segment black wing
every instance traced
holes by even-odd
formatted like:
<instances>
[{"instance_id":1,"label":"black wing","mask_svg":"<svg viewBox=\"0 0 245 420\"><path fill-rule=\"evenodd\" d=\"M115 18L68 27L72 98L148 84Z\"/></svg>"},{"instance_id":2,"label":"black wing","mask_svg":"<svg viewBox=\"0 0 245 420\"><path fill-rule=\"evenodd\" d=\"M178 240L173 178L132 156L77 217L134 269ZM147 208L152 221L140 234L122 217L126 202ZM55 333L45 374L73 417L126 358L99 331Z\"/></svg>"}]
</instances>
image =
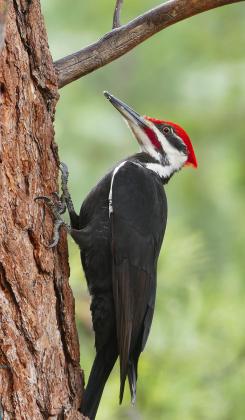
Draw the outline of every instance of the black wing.
<instances>
[{"instance_id":1,"label":"black wing","mask_svg":"<svg viewBox=\"0 0 245 420\"><path fill-rule=\"evenodd\" d=\"M167 203L165 194L159 178L149 170L133 162L126 162L115 174L112 182L111 193L111 213L110 217L112 238L113 272L113 290L116 314L116 319L118 346L120 361L120 377L121 381L120 394L120 402L122 401L126 377L128 376L132 399L134 401L136 392L137 368L138 358L147 340L151 325L154 308L156 288L156 271L157 261L166 225L167 213Z\"/></svg>"}]
</instances>

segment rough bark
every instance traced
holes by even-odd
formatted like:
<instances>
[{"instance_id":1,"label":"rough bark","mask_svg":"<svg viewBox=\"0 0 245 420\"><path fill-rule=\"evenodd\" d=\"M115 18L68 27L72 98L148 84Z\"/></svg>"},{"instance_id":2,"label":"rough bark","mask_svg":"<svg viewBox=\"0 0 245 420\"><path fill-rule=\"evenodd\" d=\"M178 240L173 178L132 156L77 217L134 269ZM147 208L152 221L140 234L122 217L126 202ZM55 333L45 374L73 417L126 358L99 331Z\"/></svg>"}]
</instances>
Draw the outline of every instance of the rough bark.
<instances>
[{"instance_id":1,"label":"rough bark","mask_svg":"<svg viewBox=\"0 0 245 420\"><path fill-rule=\"evenodd\" d=\"M60 88L113 61L125 54L150 37L171 25L195 15L215 8L234 3L243 1L245 0L170 0L136 18L127 24L115 29L103 36L103 38L75 53L56 61L55 66L58 77L58 84ZM117 24L117 19L120 13L121 2L117 1L116 6L120 7L115 11Z\"/></svg>"},{"instance_id":2,"label":"rough bark","mask_svg":"<svg viewBox=\"0 0 245 420\"><path fill-rule=\"evenodd\" d=\"M79 346L74 317L74 300L68 282L69 272L65 234L56 250L48 250L45 246L51 236L53 223L49 214L40 203L34 202L35 196L52 193L57 190L58 162L57 147L54 141L53 119L57 98L57 81L48 47L39 0L11 0L7 18L5 44L0 55L0 211L0 400L5 419L44 419L83 418L77 411L82 396L83 380L79 364Z\"/></svg>"},{"instance_id":3,"label":"rough bark","mask_svg":"<svg viewBox=\"0 0 245 420\"><path fill-rule=\"evenodd\" d=\"M5 33L5 26L7 13L8 7L8 0L0 0L0 52L1 50L3 45Z\"/></svg>"}]
</instances>

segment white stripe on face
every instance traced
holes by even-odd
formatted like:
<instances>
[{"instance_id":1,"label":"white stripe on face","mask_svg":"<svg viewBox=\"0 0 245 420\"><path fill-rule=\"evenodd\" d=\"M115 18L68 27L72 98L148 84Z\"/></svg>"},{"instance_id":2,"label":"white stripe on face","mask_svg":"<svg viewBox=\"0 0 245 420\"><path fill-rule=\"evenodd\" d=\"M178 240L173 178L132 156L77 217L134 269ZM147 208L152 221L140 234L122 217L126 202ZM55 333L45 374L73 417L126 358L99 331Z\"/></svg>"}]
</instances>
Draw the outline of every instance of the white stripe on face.
<instances>
[{"instance_id":1,"label":"white stripe on face","mask_svg":"<svg viewBox=\"0 0 245 420\"><path fill-rule=\"evenodd\" d=\"M140 146L142 152L144 152L148 154L155 159L160 162L161 160L161 156L160 152L158 152L152 143L148 136L143 129L136 124L130 121L125 120L128 125L130 129L136 138ZM147 123L148 125L148 120Z\"/></svg>"},{"instance_id":2,"label":"white stripe on face","mask_svg":"<svg viewBox=\"0 0 245 420\"><path fill-rule=\"evenodd\" d=\"M161 131L156 127L154 123L150 122L151 124L151 129L153 130L157 137L166 155L166 157L169 163L169 165L172 169L171 173L180 169L184 164L187 160L187 155L181 151L180 151L172 145L170 143ZM178 137L181 142L183 142L181 138L175 134L175 136Z\"/></svg>"}]
</instances>

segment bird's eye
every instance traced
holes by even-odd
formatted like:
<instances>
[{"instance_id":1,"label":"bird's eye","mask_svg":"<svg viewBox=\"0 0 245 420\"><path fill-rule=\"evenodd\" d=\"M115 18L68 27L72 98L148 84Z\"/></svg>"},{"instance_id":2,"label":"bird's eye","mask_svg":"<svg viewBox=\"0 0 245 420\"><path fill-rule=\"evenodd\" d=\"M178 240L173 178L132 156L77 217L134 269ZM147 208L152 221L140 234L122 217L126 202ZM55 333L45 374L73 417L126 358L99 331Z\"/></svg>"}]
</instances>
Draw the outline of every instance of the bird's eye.
<instances>
[{"instance_id":1,"label":"bird's eye","mask_svg":"<svg viewBox=\"0 0 245 420\"><path fill-rule=\"evenodd\" d=\"M164 133L166 134L170 132L170 128L168 127L164 127L163 130Z\"/></svg>"}]
</instances>

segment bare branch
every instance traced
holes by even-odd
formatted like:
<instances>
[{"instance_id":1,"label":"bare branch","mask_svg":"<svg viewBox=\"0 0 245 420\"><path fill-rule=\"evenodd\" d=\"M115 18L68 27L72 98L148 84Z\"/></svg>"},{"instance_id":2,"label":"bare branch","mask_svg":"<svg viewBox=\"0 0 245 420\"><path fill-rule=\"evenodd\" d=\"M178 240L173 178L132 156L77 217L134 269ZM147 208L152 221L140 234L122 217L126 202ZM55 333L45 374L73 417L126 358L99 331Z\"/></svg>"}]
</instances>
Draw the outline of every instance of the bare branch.
<instances>
[{"instance_id":1,"label":"bare branch","mask_svg":"<svg viewBox=\"0 0 245 420\"><path fill-rule=\"evenodd\" d=\"M120 17L121 9L123 2L123 0L116 0L115 11L114 10L113 21L113 27L112 27L113 29L117 28L121 26L120 23Z\"/></svg>"},{"instance_id":2,"label":"bare branch","mask_svg":"<svg viewBox=\"0 0 245 420\"><path fill-rule=\"evenodd\" d=\"M8 8L9 0L0 0L0 53L3 46L5 34L5 27L7 14Z\"/></svg>"},{"instance_id":3,"label":"bare branch","mask_svg":"<svg viewBox=\"0 0 245 420\"><path fill-rule=\"evenodd\" d=\"M54 62L58 77L59 88L60 88L85 75L111 62L120 57L156 33L167 27L192 16L214 8L234 3L240 2L245 0L170 0L151 10L131 21L129 23L111 31L98 41L75 53Z\"/></svg>"}]
</instances>

